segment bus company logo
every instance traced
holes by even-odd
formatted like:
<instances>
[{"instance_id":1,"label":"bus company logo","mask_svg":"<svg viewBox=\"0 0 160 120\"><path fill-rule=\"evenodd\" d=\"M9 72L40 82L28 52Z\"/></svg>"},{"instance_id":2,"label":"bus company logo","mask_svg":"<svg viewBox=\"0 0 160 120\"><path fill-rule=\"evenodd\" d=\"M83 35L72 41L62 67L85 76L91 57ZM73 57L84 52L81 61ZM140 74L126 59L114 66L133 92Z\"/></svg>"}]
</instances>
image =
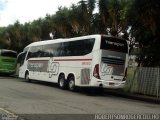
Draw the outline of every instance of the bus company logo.
<instances>
[{"instance_id":1,"label":"bus company logo","mask_svg":"<svg viewBox=\"0 0 160 120\"><path fill-rule=\"evenodd\" d=\"M106 44L115 45L113 46L118 46L122 47L125 46L125 45L121 43L108 41L106 39Z\"/></svg>"},{"instance_id":2,"label":"bus company logo","mask_svg":"<svg viewBox=\"0 0 160 120\"><path fill-rule=\"evenodd\" d=\"M57 63L53 63L53 61L50 66L50 69L52 73L55 73L56 72L58 68Z\"/></svg>"},{"instance_id":3,"label":"bus company logo","mask_svg":"<svg viewBox=\"0 0 160 120\"><path fill-rule=\"evenodd\" d=\"M83 62L80 64L85 65L91 65L91 62Z\"/></svg>"},{"instance_id":4,"label":"bus company logo","mask_svg":"<svg viewBox=\"0 0 160 120\"><path fill-rule=\"evenodd\" d=\"M48 69L49 73L49 78L53 77L51 76L53 75L57 75L59 71L59 63L57 62L52 62L52 60L50 60L48 68L50 69Z\"/></svg>"},{"instance_id":5,"label":"bus company logo","mask_svg":"<svg viewBox=\"0 0 160 120\"><path fill-rule=\"evenodd\" d=\"M28 63L28 69L31 71L33 71L40 72L38 71L42 72L46 72L47 70L48 61L32 60L31 59Z\"/></svg>"},{"instance_id":6,"label":"bus company logo","mask_svg":"<svg viewBox=\"0 0 160 120\"><path fill-rule=\"evenodd\" d=\"M38 69L43 67L43 64L41 63L30 63L30 67L33 68Z\"/></svg>"},{"instance_id":7,"label":"bus company logo","mask_svg":"<svg viewBox=\"0 0 160 120\"><path fill-rule=\"evenodd\" d=\"M102 64L101 66L101 70L102 76L109 75L111 75L113 72L113 67L111 66L106 65L108 64Z\"/></svg>"}]
</instances>

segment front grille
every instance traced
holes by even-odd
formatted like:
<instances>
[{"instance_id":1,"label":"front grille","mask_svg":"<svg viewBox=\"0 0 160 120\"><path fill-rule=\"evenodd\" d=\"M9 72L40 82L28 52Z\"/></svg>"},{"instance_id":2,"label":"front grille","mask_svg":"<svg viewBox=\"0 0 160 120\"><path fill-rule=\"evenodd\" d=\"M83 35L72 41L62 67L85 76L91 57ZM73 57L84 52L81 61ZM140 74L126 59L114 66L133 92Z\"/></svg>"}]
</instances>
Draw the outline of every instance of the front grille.
<instances>
[{"instance_id":1,"label":"front grille","mask_svg":"<svg viewBox=\"0 0 160 120\"><path fill-rule=\"evenodd\" d=\"M124 65L125 64L125 60L116 58L102 57L102 62L107 64L116 65Z\"/></svg>"}]
</instances>

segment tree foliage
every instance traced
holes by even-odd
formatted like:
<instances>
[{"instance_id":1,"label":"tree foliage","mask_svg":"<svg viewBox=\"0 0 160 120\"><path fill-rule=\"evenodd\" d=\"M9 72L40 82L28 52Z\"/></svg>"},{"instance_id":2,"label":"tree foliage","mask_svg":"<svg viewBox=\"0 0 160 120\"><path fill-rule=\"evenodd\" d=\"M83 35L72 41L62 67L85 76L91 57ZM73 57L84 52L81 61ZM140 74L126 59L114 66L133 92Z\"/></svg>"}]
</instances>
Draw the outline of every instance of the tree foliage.
<instances>
[{"instance_id":1,"label":"tree foliage","mask_svg":"<svg viewBox=\"0 0 160 120\"><path fill-rule=\"evenodd\" d=\"M93 34L111 34L117 36L123 33L122 37L131 41L131 48L133 48L134 43L138 42L140 47L140 51L138 55L137 61L144 66L159 66L160 64L160 30L159 31L160 25L160 0L81 0L76 4L72 4L70 8L63 7L59 7L57 12L51 16L47 14L45 18L40 18L37 20L23 24L22 24L17 21L12 25L5 27L0 27L0 48L4 48L11 49L15 50L19 52L27 45L32 42L50 39L49 33L53 33L53 38L62 38ZM98 8L98 13L94 12L95 8Z\"/></svg>"},{"instance_id":2,"label":"tree foliage","mask_svg":"<svg viewBox=\"0 0 160 120\"><path fill-rule=\"evenodd\" d=\"M160 1L158 0L144 0L138 1L140 0L134 0L134 2L133 2L129 12L131 16L130 18L130 22L132 27L131 32L132 35L139 44L140 46L140 51L137 61L138 59L139 64L140 64L143 66L159 66L160 64L160 29L159 31L160 25L160 13L157 11L160 11Z\"/></svg>"}]
</instances>

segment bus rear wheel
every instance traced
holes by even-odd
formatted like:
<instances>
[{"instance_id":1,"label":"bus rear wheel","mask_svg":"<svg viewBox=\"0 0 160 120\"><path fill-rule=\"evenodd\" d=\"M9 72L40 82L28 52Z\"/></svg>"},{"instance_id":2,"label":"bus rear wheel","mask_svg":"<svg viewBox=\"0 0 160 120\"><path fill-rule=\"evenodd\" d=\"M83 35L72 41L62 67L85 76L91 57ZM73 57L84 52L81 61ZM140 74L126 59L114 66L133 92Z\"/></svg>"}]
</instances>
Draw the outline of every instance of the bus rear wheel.
<instances>
[{"instance_id":1,"label":"bus rear wheel","mask_svg":"<svg viewBox=\"0 0 160 120\"><path fill-rule=\"evenodd\" d=\"M71 76L70 78L69 76L68 89L71 91L75 91L75 80L73 76Z\"/></svg>"},{"instance_id":2,"label":"bus rear wheel","mask_svg":"<svg viewBox=\"0 0 160 120\"><path fill-rule=\"evenodd\" d=\"M66 87L66 83L65 76L64 75L60 75L58 81L59 81L58 84L59 82L59 86L61 89L65 89Z\"/></svg>"}]
</instances>

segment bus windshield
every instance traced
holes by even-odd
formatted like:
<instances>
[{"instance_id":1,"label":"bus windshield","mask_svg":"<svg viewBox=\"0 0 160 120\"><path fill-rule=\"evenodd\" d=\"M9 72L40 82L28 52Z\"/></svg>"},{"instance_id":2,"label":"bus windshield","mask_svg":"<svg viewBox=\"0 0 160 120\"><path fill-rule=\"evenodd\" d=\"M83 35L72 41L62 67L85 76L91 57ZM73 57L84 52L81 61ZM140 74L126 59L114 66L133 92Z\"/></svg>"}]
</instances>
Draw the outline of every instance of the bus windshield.
<instances>
[{"instance_id":1,"label":"bus windshield","mask_svg":"<svg viewBox=\"0 0 160 120\"><path fill-rule=\"evenodd\" d=\"M121 39L110 37L106 37L102 36L101 40L101 44L100 49L114 51L118 52L127 53L128 52L127 41Z\"/></svg>"},{"instance_id":2,"label":"bus windshield","mask_svg":"<svg viewBox=\"0 0 160 120\"><path fill-rule=\"evenodd\" d=\"M1 51L1 56L7 57L11 57L16 58L17 57L17 53L12 51L4 50Z\"/></svg>"}]
</instances>

